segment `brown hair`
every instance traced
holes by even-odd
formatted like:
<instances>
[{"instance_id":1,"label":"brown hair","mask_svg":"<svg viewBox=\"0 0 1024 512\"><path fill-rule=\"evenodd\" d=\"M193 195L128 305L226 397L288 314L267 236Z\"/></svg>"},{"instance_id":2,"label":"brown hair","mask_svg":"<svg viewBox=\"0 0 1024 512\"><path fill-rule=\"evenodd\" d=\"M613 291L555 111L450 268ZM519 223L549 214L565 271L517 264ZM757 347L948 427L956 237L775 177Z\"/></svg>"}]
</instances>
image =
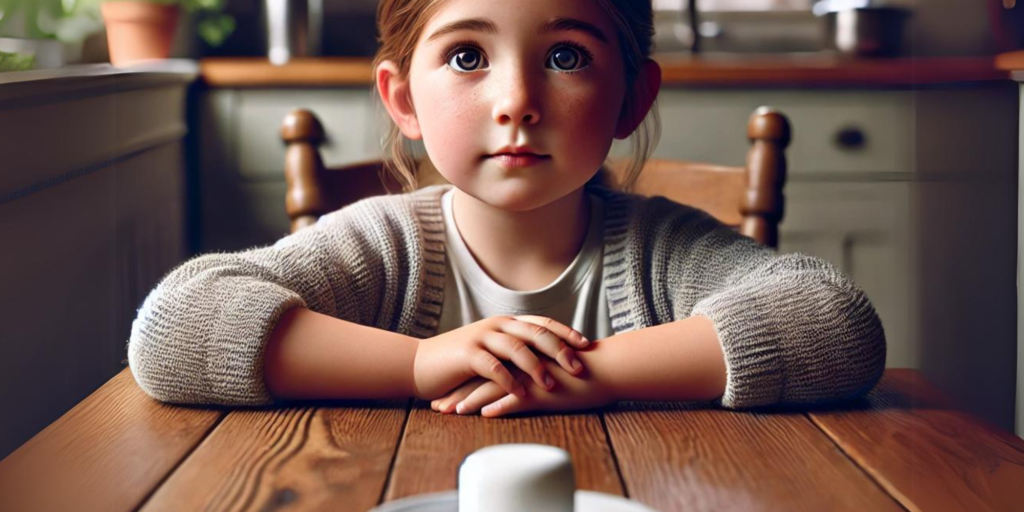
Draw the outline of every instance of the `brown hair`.
<instances>
[{"instance_id":1,"label":"brown hair","mask_svg":"<svg viewBox=\"0 0 1024 512\"><path fill-rule=\"evenodd\" d=\"M400 77L408 76L413 52L423 29L444 0L381 0L377 12L377 19L380 47L373 61L374 71L381 62L389 60L396 64ZM654 30L651 0L593 0L603 9L615 25L625 66L627 91L636 90L646 94L645 76L641 71L645 61L650 55ZM604 174L608 171L604 167L589 182L608 185L619 182L616 187L627 191L632 188L644 164L650 157L660 135L660 119L655 105L631 137L632 158L622 180L610 180ZM416 178L417 162L399 128L392 122L382 144L385 155L385 167L402 185L404 191L412 191L417 187ZM637 99L634 94L627 93L623 109L629 109Z\"/></svg>"}]
</instances>

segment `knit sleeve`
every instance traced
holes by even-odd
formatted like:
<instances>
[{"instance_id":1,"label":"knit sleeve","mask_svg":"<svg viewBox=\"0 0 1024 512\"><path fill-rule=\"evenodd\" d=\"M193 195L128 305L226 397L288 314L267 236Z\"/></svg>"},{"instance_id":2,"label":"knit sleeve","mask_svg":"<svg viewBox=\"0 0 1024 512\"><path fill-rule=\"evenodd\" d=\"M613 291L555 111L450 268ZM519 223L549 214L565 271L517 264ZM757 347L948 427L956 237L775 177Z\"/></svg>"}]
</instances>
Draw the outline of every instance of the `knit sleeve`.
<instances>
[{"instance_id":1,"label":"knit sleeve","mask_svg":"<svg viewBox=\"0 0 1024 512\"><path fill-rule=\"evenodd\" d=\"M724 407L741 408L778 404L813 404L857 397L867 393L881 379L886 359L886 342L881 322L867 296L842 272L827 261L802 254L781 255L734 231L703 212L697 211L696 219L685 223L688 242L671 257L669 294L675 319L701 314L712 321L722 346L727 368L727 385L721 402Z\"/></svg>"},{"instance_id":2,"label":"knit sleeve","mask_svg":"<svg viewBox=\"0 0 1024 512\"><path fill-rule=\"evenodd\" d=\"M374 222L366 207L351 208L323 217L316 225L286 237L271 246L229 254L208 254L191 259L170 272L145 299L132 326L128 348L129 364L136 381L145 392L161 401L186 404L261 405L273 402L263 382L263 352L268 338L283 313L294 307L306 307L314 311L366 325L388 325L394 315L384 304L383 295L389 288L384 282L397 283L404 276L388 273L382 259L401 250L401 243L388 243L387 223Z\"/></svg>"}]
</instances>

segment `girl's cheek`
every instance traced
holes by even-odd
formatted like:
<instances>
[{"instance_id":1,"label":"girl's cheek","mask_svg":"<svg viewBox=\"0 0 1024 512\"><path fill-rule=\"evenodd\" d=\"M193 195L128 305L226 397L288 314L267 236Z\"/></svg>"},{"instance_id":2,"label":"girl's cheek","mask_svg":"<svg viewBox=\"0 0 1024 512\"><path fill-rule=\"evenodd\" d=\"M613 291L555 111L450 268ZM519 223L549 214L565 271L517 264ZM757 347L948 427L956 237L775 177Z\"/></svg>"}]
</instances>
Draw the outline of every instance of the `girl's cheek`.
<instances>
[{"instance_id":1,"label":"girl's cheek","mask_svg":"<svg viewBox=\"0 0 1024 512\"><path fill-rule=\"evenodd\" d=\"M461 173L469 171L475 158L487 150L481 136L483 126L474 120L473 112L474 108L467 100L470 98L454 98L442 97L430 102L430 107L426 109L422 123L424 127L425 145L431 158L439 168L443 169L448 173Z\"/></svg>"},{"instance_id":2,"label":"girl's cheek","mask_svg":"<svg viewBox=\"0 0 1024 512\"><path fill-rule=\"evenodd\" d=\"M603 132L614 133L614 125L618 117L619 110L616 97L599 90L588 89L576 94L564 97L556 103L560 111L560 116L571 125L580 129L566 132L574 138L598 138L607 134Z\"/></svg>"}]
</instances>

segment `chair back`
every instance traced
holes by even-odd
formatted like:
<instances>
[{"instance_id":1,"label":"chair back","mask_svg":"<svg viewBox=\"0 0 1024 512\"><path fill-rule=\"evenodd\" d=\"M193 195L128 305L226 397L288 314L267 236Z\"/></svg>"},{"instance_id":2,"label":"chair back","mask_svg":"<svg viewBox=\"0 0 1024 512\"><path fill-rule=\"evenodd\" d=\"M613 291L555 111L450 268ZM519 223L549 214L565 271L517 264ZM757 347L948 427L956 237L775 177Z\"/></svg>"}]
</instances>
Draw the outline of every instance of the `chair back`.
<instances>
[{"instance_id":1,"label":"chair back","mask_svg":"<svg viewBox=\"0 0 1024 512\"><path fill-rule=\"evenodd\" d=\"M778 225L783 217L786 170L785 150L791 139L790 125L784 114L761 107L751 115L746 133L751 143L744 167L736 167L672 160L651 160L646 163L631 192L647 196L660 196L704 210L725 224L765 245L776 248L778 243ZM318 217L366 197L401 192L401 186L395 178L385 171L382 161L370 161L333 168L324 167L319 148L325 139L322 125L314 114L307 110L296 110L285 117L281 135L286 145L285 172L287 182L286 205L293 232L314 223ZM629 160L611 160L601 171L598 180L604 186L618 190ZM419 188L447 182L427 159L422 159L417 170L417 184Z\"/></svg>"}]
</instances>

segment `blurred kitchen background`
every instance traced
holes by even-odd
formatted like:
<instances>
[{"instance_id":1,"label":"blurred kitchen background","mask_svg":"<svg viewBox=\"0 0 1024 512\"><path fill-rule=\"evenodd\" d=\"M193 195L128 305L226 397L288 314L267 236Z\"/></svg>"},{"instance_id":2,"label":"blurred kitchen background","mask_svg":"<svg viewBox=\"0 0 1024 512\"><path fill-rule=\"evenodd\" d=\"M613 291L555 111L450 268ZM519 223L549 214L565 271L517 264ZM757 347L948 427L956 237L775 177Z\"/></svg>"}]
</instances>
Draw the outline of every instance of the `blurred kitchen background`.
<instances>
[{"instance_id":1,"label":"blurred kitchen background","mask_svg":"<svg viewBox=\"0 0 1024 512\"><path fill-rule=\"evenodd\" d=\"M98 0L0 0L0 71L0 116L0 239L7 241L0 264L0 412L0 457L5 456L124 368L130 324L144 297L168 270L193 254L266 245L288 233L280 124L297 107L316 111L328 135L322 155L329 166L379 157L384 115L371 89L369 61L375 50L375 0L189 0L176 29L169 60L112 68ZM746 121L757 106L770 105L786 113L794 126L780 251L811 253L837 264L868 292L881 315L889 343L887 366L918 368L963 407L1002 428L1022 434L1024 351L1017 342L1018 166L1020 91L1012 70L1024 70L1024 7L1011 0L893 0L888 2L785 0L656 0L656 55L666 74L659 100L663 131L655 156L742 166L747 150ZM614 156L628 154L628 143L615 143Z\"/></svg>"}]
</instances>

